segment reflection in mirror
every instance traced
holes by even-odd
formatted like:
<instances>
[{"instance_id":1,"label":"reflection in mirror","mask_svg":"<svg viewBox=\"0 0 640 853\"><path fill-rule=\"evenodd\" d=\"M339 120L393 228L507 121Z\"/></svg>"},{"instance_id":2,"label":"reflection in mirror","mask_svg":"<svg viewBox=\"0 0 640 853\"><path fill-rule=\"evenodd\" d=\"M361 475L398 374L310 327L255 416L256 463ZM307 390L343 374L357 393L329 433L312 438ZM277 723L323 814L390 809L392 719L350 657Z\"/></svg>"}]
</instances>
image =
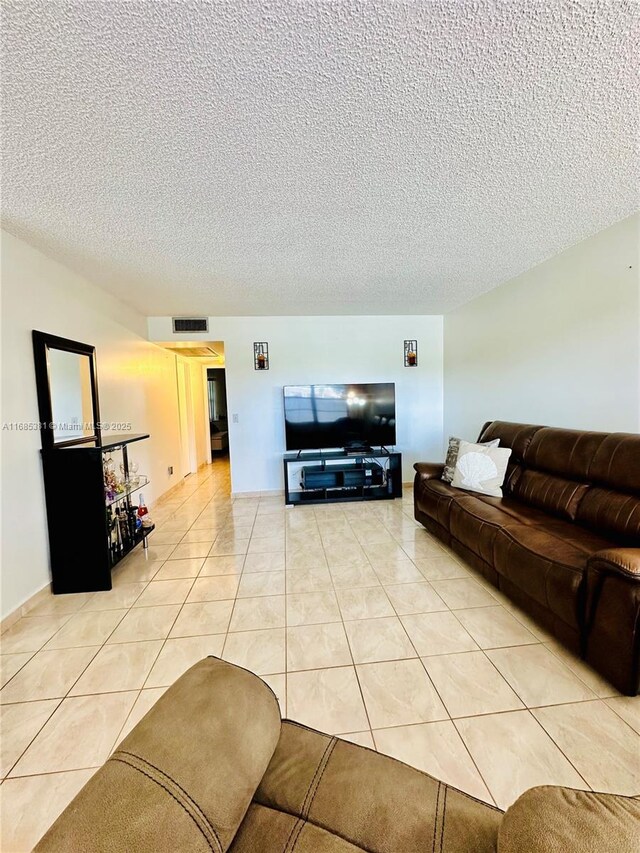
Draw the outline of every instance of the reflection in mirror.
<instances>
[{"instance_id":1,"label":"reflection in mirror","mask_svg":"<svg viewBox=\"0 0 640 853\"><path fill-rule=\"evenodd\" d=\"M54 443L94 435L91 379L91 358L87 355L57 349L48 348L50 390L52 414Z\"/></svg>"}]
</instances>

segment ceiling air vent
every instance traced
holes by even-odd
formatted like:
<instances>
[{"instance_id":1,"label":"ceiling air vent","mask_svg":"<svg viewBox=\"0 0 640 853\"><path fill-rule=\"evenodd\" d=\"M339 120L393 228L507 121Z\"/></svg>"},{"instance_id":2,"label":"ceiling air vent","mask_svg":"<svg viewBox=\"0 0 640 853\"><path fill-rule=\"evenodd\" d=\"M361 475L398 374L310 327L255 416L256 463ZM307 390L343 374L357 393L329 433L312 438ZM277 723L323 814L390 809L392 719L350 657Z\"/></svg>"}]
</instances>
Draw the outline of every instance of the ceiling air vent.
<instances>
[{"instance_id":1,"label":"ceiling air vent","mask_svg":"<svg viewBox=\"0 0 640 853\"><path fill-rule=\"evenodd\" d=\"M173 333L208 332L208 318L172 318L173 326Z\"/></svg>"}]
</instances>

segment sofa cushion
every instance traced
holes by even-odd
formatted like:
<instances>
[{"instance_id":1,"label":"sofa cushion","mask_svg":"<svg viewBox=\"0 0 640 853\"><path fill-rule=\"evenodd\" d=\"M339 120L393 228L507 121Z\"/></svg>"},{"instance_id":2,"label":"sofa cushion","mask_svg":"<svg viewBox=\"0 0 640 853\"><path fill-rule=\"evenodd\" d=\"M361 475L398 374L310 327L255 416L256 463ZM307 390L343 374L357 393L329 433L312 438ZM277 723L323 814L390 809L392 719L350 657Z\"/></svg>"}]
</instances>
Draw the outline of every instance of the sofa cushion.
<instances>
[{"instance_id":1,"label":"sofa cushion","mask_svg":"<svg viewBox=\"0 0 640 853\"><path fill-rule=\"evenodd\" d=\"M284 721L278 746L232 847L233 853L253 853L257 850L278 851L293 849L306 853L345 853L364 850L374 853L427 850L443 853L489 853L495 851L498 827L502 813L394 759L291 722Z\"/></svg>"},{"instance_id":2,"label":"sofa cushion","mask_svg":"<svg viewBox=\"0 0 640 853\"><path fill-rule=\"evenodd\" d=\"M488 505L496 508L507 514L513 519L521 523L543 526L553 522L548 513L543 510L522 502L516 498L507 496L501 499L477 495L478 499L482 502Z\"/></svg>"},{"instance_id":3,"label":"sofa cushion","mask_svg":"<svg viewBox=\"0 0 640 853\"><path fill-rule=\"evenodd\" d=\"M513 496L526 503L552 514L570 521L575 520L579 505L589 489L589 485L572 480L568 480L542 471L524 469L513 490Z\"/></svg>"},{"instance_id":4,"label":"sofa cushion","mask_svg":"<svg viewBox=\"0 0 640 853\"><path fill-rule=\"evenodd\" d=\"M499 505L486 503L483 496L463 494L451 504L449 530L452 536L463 544L489 564L493 564L494 539L501 527L519 523L516 519L500 507L500 499L493 499Z\"/></svg>"},{"instance_id":5,"label":"sofa cushion","mask_svg":"<svg viewBox=\"0 0 640 853\"><path fill-rule=\"evenodd\" d=\"M589 467L588 478L593 484L614 490L634 494L640 498L640 435L625 433L612 433L606 437L599 447Z\"/></svg>"},{"instance_id":6,"label":"sofa cushion","mask_svg":"<svg viewBox=\"0 0 640 853\"><path fill-rule=\"evenodd\" d=\"M595 455L607 437L605 433L581 431L548 427L544 427L536 431L523 456L524 467L557 475L563 478L585 482L589 480L589 470Z\"/></svg>"},{"instance_id":7,"label":"sofa cushion","mask_svg":"<svg viewBox=\"0 0 640 853\"><path fill-rule=\"evenodd\" d=\"M558 521L544 527L535 525L517 524L502 527L493 538L493 564L497 572L519 588L528 596L545 607L569 625L576 628L581 626L583 606L582 599L587 557L595 552L604 540L565 522Z\"/></svg>"},{"instance_id":8,"label":"sofa cushion","mask_svg":"<svg viewBox=\"0 0 640 853\"><path fill-rule=\"evenodd\" d=\"M640 435L624 433L602 434L544 428L536 433L525 455L525 466L544 470L583 480L592 486L581 496L577 496L575 515L570 516L580 524L607 536L616 537L621 544L636 545L640 543ZM520 481L518 488L524 488Z\"/></svg>"},{"instance_id":9,"label":"sofa cushion","mask_svg":"<svg viewBox=\"0 0 640 853\"><path fill-rule=\"evenodd\" d=\"M593 456L606 436L600 433L542 427L537 429L524 449L522 455L523 469L519 477L513 482L512 494L523 501L566 520L575 520L578 507L588 488L586 481Z\"/></svg>"},{"instance_id":10,"label":"sofa cushion","mask_svg":"<svg viewBox=\"0 0 640 853\"><path fill-rule=\"evenodd\" d=\"M454 487L496 497L502 497L502 486L505 478L508 462L511 455L511 448L492 447L487 444L477 444L461 441L452 482Z\"/></svg>"},{"instance_id":11,"label":"sofa cushion","mask_svg":"<svg viewBox=\"0 0 640 853\"><path fill-rule=\"evenodd\" d=\"M572 851L583 853L602 853L609 850L618 853L637 853L640 818L640 801L629 797L550 786L540 786L528 790L507 810L500 826L497 849L498 853L564 853Z\"/></svg>"},{"instance_id":12,"label":"sofa cushion","mask_svg":"<svg viewBox=\"0 0 640 853\"><path fill-rule=\"evenodd\" d=\"M604 488L594 487L589 490L579 505L576 516L578 523L616 538L622 544L633 546L640 546L640 498L635 495L611 490Z\"/></svg>"},{"instance_id":13,"label":"sofa cushion","mask_svg":"<svg viewBox=\"0 0 640 853\"><path fill-rule=\"evenodd\" d=\"M451 435L448 442L448 447L442 477L445 482L451 483L453 479L462 439ZM492 441L487 442L487 446L494 447L499 446L499 438Z\"/></svg>"},{"instance_id":14,"label":"sofa cushion","mask_svg":"<svg viewBox=\"0 0 640 853\"><path fill-rule=\"evenodd\" d=\"M547 531L584 554L586 560L595 553L606 548L614 547L615 543L611 538L605 537L594 531L586 529L574 524L557 519L552 519L544 526Z\"/></svg>"},{"instance_id":15,"label":"sofa cushion","mask_svg":"<svg viewBox=\"0 0 640 853\"><path fill-rule=\"evenodd\" d=\"M485 424L478 439L482 443L496 439L500 439L500 446L512 448L512 462L522 463L527 449L536 433L544 427L539 426L499 421L493 421Z\"/></svg>"}]
</instances>

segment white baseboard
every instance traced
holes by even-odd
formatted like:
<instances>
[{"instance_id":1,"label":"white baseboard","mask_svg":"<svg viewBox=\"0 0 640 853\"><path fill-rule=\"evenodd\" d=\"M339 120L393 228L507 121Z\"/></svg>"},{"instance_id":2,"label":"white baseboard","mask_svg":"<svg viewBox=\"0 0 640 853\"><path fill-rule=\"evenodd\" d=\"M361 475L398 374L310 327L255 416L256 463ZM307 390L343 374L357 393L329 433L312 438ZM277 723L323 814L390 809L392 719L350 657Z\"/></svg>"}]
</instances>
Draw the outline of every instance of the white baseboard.
<instances>
[{"instance_id":1,"label":"white baseboard","mask_svg":"<svg viewBox=\"0 0 640 853\"><path fill-rule=\"evenodd\" d=\"M245 492L231 492L231 497L241 499L250 498L273 497L284 497L284 490L265 490L267 491Z\"/></svg>"},{"instance_id":2,"label":"white baseboard","mask_svg":"<svg viewBox=\"0 0 640 853\"><path fill-rule=\"evenodd\" d=\"M52 595L49 582L45 586L29 597L19 606L0 621L0 633L3 633L15 624L21 618L26 615L38 605L47 598Z\"/></svg>"}]
</instances>

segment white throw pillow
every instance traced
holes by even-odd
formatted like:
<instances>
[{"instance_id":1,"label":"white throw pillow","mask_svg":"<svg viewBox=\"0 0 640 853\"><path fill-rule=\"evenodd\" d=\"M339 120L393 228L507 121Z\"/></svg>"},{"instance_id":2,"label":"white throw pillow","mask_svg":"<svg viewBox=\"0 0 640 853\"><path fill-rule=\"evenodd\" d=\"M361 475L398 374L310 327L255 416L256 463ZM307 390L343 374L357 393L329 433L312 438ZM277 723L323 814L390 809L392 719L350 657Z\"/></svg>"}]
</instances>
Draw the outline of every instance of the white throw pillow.
<instances>
[{"instance_id":1,"label":"white throw pillow","mask_svg":"<svg viewBox=\"0 0 640 853\"><path fill-rule=\"evenodd\" d=\"M507 448L498 448L488 447L484 445L461 441L452 483L453 487L476 492L496 497L502 497L502 486L506 472L508 461L512 451Z\"/></svg>"},{"instance_id":2,"label":"white throw pillow","mask_svg":"<svg viewBox=\"0 0 640 853\"><path fill-rule=\"evenodd\" d=\"M449 439L448 448L445 461L444 469L441 478L444 482L452 483L460 446L462 440L452 435ZM496 439L482 443L483 446L492 447L497 447L501 439Z\"/></svg>"}]
</instances>

